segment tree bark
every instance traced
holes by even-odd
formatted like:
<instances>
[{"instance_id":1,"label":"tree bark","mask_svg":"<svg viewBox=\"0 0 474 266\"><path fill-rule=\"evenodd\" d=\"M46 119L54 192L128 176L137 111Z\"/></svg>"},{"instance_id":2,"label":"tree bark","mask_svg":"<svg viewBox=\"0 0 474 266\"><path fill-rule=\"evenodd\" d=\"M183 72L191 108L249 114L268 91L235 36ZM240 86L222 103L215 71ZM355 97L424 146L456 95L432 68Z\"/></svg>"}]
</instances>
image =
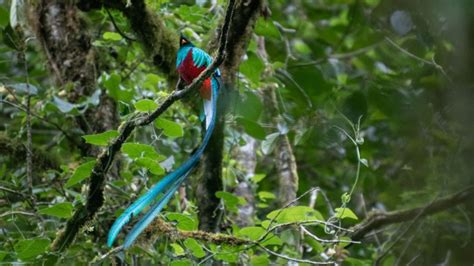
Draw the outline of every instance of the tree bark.
<instances>
[{"instance_id":1,"label":"tree bark","mask_svg":"<svg viewBox=\"0 0 474 266\"><path fill-rule=\"evenodd\" d=\"M96 56L91 44L91 39L85 24L80 17L79 10L73 2L57 0L42 0L29 8L29 23L47 58L48 65L55 79L57 86L66 91L68 101L76 103L93 94L97 87L96 81L97 79ZM79 230L86 222L90 221L103 204L103 192L106 176L93 175L89 180L88 202L94 203L78 207L73 218L69 220L65 230L61 231L52 246L52 250L57 251L63 250L73 241ZM100 132L116 128L119 121L114 100L102 92L99 104L86 110L84 116L77 116L76 121L84 133L88 134ZM83 153L88 156L98 156L100 152L99 148L84 144Z\"/></svg>"},{"instance_id":2,"label":"tree bark","mask_svg":"<svg viewBox=\"0 0 474 266\"><path fill-rule=\"evenodd\" d=\"M238 69L242 57L245 53L253 31L257 18L263 10L265 2L264 0L251 0L247 1L239 1L236 5L233 18L231 23L232 27L229 33L225 60L220 68L223 79L224 87L219 96L218 109L218 119L214 131L204 155L204 159L201 169L202 174L197 183L196 193L199 212L200 228L207 231L219 231L219 221L216 217L219 200L215 195L217 191L222 190L222 167L224 143L225 118L232 95L236 95L237 91L234 87ZM219 30L209 45L210 50L215 50L218 44L219 37L221 33Z\"/></svg>"}]
</instances>

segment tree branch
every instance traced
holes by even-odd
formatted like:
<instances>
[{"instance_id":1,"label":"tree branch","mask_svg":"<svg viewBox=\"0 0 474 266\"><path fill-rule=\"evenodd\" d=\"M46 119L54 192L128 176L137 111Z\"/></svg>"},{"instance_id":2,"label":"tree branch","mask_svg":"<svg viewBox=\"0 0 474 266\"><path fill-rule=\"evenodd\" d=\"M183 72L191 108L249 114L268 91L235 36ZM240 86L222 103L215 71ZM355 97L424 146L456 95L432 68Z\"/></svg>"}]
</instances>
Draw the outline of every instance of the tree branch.
<instances>
[{"instance_id":1,"label":"tree branch","mask_svg":"<svg viewBox=\"0 0 474 266\"><path fill-rule=\"evenodd\" d=\"M155 239L154 235L164 235L170 238L174 242L181 240L185 240L188 238L194 238L194 239L209 243L213 243L219 245L224 244L232 246L236 246L250 244L254 244L254 241L248 240L230 235L224 234L207 232L198 230L194 231L185 231L179 230L175 227L159 218L156 218L147 228L141 238L143 240L148 241L151 239Z\"/></svg>"},{"instance_id":2,"label":"tree branch","mask_svg":"<svg viewBox=\"0 0 474 266\"><path fill-rule=\"evenodd\" d=\"M469 199L472 199L474 195L474 185L463 190L451 195L437 200L424 206L407 210L388 212L374 211L370 213L366 219L352 228L353 232L349 234L352 240L359 240L363 239L365 235L372 231L391 224L409 221L416 217L421 213L422 217L434 214L451 208L457 205L465 202Z\"/></svg>"}]
</instances>

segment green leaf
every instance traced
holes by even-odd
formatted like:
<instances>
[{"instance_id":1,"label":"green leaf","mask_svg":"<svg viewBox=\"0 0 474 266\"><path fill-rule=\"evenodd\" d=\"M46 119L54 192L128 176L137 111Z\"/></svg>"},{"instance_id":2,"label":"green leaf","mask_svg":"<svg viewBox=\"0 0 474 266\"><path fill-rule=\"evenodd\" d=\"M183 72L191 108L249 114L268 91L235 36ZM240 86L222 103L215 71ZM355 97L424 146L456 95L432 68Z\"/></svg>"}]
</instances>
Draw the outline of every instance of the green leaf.
<instances>
[{"instance_id":1,"label":"green leaf","mask_svg":"<svg viewBox=\"0 0 474 266\"><path fill-rule=\"evenodd\" d=\"M280 38L280 33L278 29L271 20L266 20L265 18L261 17L257 20L257 22L255 28L255 33L258 35L268 37L276 38Z\"/></svg>"},{"instance_id":2,"label":"green leaf","mask_svg":"<svg viewBox=\"0 0 474 266\"><path fill-rule=\"evenodd\" d=\"M82 136L86 143L99 146L107 146L111 140L112 140L118 136L119 136L119 132L116 130L110 130L101 133L90 135L86 135Z\"/></svg>"},{"instance_id":3,"label":"green leaf","mask_svg":"<svg viewBox=\"0 0 474 266\"><path fill-rule=\"evenodd\" d=\"M363 121L367 115L368 107L368 105L366 97L362 92L356 91L346 98L342 109L344 115L350 119L352 123L357 124L359 119L359 117L363 117L361 121Z\"/></svg>"},{"instance_id":4,"label":"green leaf","mask_svg":"<svg viewBox=\"0 0 474 266\"><path fill-rule=\"evenodd\" d=\"M240 94L237 99L237 103L235 107L235 113L239 116L252 121L256 123L261 115L263 110L263 105L261 100L259 96L254 92L250 90L247 90Z\"/></svg>"},{"instance_id":5,"label":"green leaf","mask_svg":"<svg viewBox=\"0 0 474 266\"><path fill-rule=\"evenodd\" d=\"M187 259L183 259L179 260L174 260L168 265L173 266L192 266L193 264L191 260Z\"/></svg>"},{"instance_id":6,"label":"green leaf","mask_svg":"<svg viewBox=\"0 0 474 266\"><path fill-rule=\"evenodd\" d=\"M347 257L343 260L346 262L350 264L348 265L355 266L361 266L372 265L373 263L373 261L369 260L364 260L356 258L348 257ZM396 265L395 260L394 260L390 262L393 262L391 263L385 264L385 263L382 265Z\"/></svg>"},{"instance_id":7,"label":"green leaf","mask_svg":"<svg viewBox=\"0 0 474 266\"><path fill-rule=\"evenodd\" d=\"M37 95L38 93L38 88L35 86L30 84L24 83L19 83L15 84L11 84L7 86L11 88L18 94L24 95L28 93L31 95Z\"/></svg>"},{"instance_id":8,"label":"green leaf","mask_svg":"<svg viewBox=\"0 0 474 266\"><path fill-rule=\"evenodd\" d=\"M117 41L118 41L122 40L122 36L119 34L115 32L104 32L103 37L104 40Z\"/></svg>"},{"instance_id":9,"label":"green leaf","mask_svg":"<svg viewBox=\"0 0 474 266\"><path fill-rule=\"evenodd\" d=\"M229 263L235 263L238 261L239 257L239 247L223 245L219 247L221 248L220 249L219 252L214 252L216 253L215 258L219 260L222 260Z\"/></svg>"},{"instance_id":10,"label":"green leaf","mask_svg":"<svg viewBox=\"0 0 474 266\"><path fill-rule=\"evenodd\" d=\"M184 250L179 244L173 243L171 244L170 244L174 251L174 255L177 256L181 256L185 255L185 251Z\"/></svg>"},{"instance_id":11,"label":"green leaf","mask_svg":"<svg viewBox=\"0 0 474 266\"><path fill-rule=\"evenodd\" d=\"M64 113L68 113L74 110L76 106L73 104L61 99L61 98L54 96L53 97L53 104L58 108L60 112Z\"/></svg>"},{"instance_id":12,"label":"green leaf","mask_svg":"<svg viewBox=\"0 0 474 266\"><path fill-rule=\"evenodd\" d=\"M40 214L43 214L57 217L62 218L70 218L72 215L73 206L72 203L68 202L63 202L65 203L59 203L47 208L41 209L39 211Z\"/></svg>"},{"instance_id":13,"label":"green leaf","mask_svg":"<svg viewBox=\"0 0 474 266\"><path fill-rule=\"evenodd\" d=\"M250 265L255 266L265 266L270 265L271 262L270 261L268 258L268 255L264 254L260 255L256 255L252 256L250 261Z\"/></svg>"},{"instance_id":14,"label":"green leaf","mask_svg":"<svg viewBox=\"0 0 474 266\"><path fill-rule=\"evenodd\" d=\"M170 264L170 266L192 266L193 264L193 262L189 259L184 259L180 260L173 260Z\"/></svg>"},{"instance_id":15,"label":"green leaf","mask_svg":"<svg viewBox=\"0 0 474 266\"><path fill-rule=\"evenodd\" d=\"M15 30L12 28L10 24L8 24L3 30L2 32L3 42L9 47L15 50L20 51L21 47L21 43L22 41Z\"/></svg>"},{"instance_id":16,"label":"green leaf","mask_svg":"<svg viewBox=\"0 0 474 266\"><path fill-rule=\"evenodd\" d=\"M161 77L157 75L152 73L148 73L147 75L146 73L145 80L143 86L148 89L152 91L156 91L157 88L159 83L165 80Z\"/></svg>"},{"instance_id":17,"label":"green leaf","mask_svg":"<svg viewBox=\"0 0 474 266\"><path fill-rule=\"evenodd\" d=\"M14 248L18 258L22 260L27 260L25 259L33 258L41 254L46 251L50 243L49 239L42 238L39 238L35 239L29 239L21 240L17 243L15 244Z\"/></svg>"},{"instance_id":18,"label":"green leaf","mask_svg":"<svg viewBox=\"0 0 474 266\"><path fill-rule=\"evenodd\" d=\"M180 213L167 213L166 218L171 221L176 221L177 223L177 228L181 230L187 231L191 231L199 229L198 228L198 222L190 217Z\"/></svg>"},{"instance_id":19,"label":"green leaf","mask_svg":"<svg viewBox=\"0 0 474 266\"><path fill-rule=\"evenodd\" d=\"M336 208L335 211L336 211L335 216L336 217L340 219L345 219L345 218L349 219L358 220L358 218L352 210L348 208Z\"/></svg>"},{"instance_id":20,"label":"green leaf","mask_svg":"<svg viewBox=\"0 0 474 266\"><path fill-rule=\"evenodd\" d=\"M206 254L202 247L196 240L191 238L187 238L184 242L185 247L190 250L193 256L197 258L203 258Z\"/></svg>"},{"instance_id":21,"label":"green leaf","mask_svg":"<svg viewBox=\"0 0 474 266\"><path fill-rule=\"evenodd\" d=\"M104 87L108 90L110 91L114 91L117 90L121 82L121 77L117 74L113 73L107 77L103 83Z\"/></svg>"},{"instance_id":22,"label":"green leaf","mask_svg":"<svg viewBox=\"0 0 474 266\"><path fill-rule=\"evenodd\" d=\"M250 240L255 241L259 240L266 232L266 230L261 227L252 226L250 227L245 227L238 231L238 232L236 235L239 237L244 237Z\"/></svg>"},{"instance_id":23,"label":"green leaf","mask_svg":"<svg viewBox=\"0 0 474 266\"><path fill-rule=\"evenodd\" d=\"M308 45L302 40L298 39L297 39L293 41L293 46L296 52L306 55L308 55L312 53L312 51Z\"/></svg>"},{"instance_id":24,"label":"green leaf","mask_svg":"<svg viewBox=\"0 0 474 266\"><path fill-rule=\"evenodd\" d=\"M265 139L265 131L261 125L253 121L243 118L239 117L238 119L237 117L237 123L242 126L247 134L257 139L261 140Z\"/></svg>"},{"instance_id":25,"label":"green leaf","mask_svg":"<svg viewBox=\"0 0 474 266\"><path fill-rule=\"evenodd\" d=\"M219 191L215 193L216 197L223 200L224 201L224 205L231 211L236 212L238 211L237 206L245 204L245 199L241 197L239 197L231 193L222 191Z\"/></svg>"},{"instance_id":26,"label":"green leaf","mask_svg":"<svg viewBox=\"0 0 474 266\"><path fill-rule=\"evenodd\" d=\"M273 211L266 216L270 219L274 219L278 223L284 223L299 222L312 220L316 220L325 221L321 214L317 211L309 207L305 206L294 206L287 208Z\"/></svg>"},{"instance_id":27,"label":"green leaf","mask_svg":"<svg viewBox=\"0 0 474 266\"><path fill-rule=\"evenodd\" d=\"M276 141L280 135L279 131L278 133L274 133L267 135L264 141L262 141L261 148L262 148L262 152L266 155L270 154L273 150L276 144Z\"/></svg>"},{"instance_id":28,"label":"green leaf","mask_svg":"<svg viewBox=\"0 0 474 266\"><path fill-rule=\"evenodd\" d=\"M173 121L161 118L158 118L155 122L155 126L158 128L163 129L164 134L169 137L182 137L184 134L183 127L182 129L181 125Z\"/></svg>"},{"instance_id":29,"label":"green leaf","mask_svg":"<svg viewBox=\"0 0 474 266\"><path fill-rule=\"evenodd\" d=\"M135 108L140 112L147 112L152 111L158 107L158 106L159 105L152 100L148 99L144 99L139 101L134 104Z\"/></svg>"},{"instance_id":30,"label":"green leaf","mask_svg":"<svg viewBox=\"0 0 474 266\"><path fill-rule=\"evenodd\" d=\"M255 174L255 175L251 177L251 180L255 183L257 184L258 183L263 180L266 176L266 174Z\"/></svg>"},{"instance_id":31,"label":"green leaf","mask_svg":"<svg viewBox=\"0 0 474 266\"><path fill-rule=\"evenodd\" d=\"M0 27L3 28L8 25L9 21L9 12L5 9L2 7L0 7Z\"/></svg>"},{"instance_id":32,"label":"green leaf","mask_svg":"<svg viewBox=\"0 0 474 266\"><path fill-rule=\"evenodd\" d=\"M9 253L4 251L0 251L0 261L4 261L3 260Z\"/></svg>"},{"instance_id":33,"label":"green leaf","mask_svg":"<svg viewBox=\"0 0 474 266\"><path fill-rule=\"evenodd\" d=\"M258 196L260 199L261 200L266 201L268 199L274 199L276 198L275 194L267 191L260 191L262 192L258 192Z\"/></svg>"},{"instance_id":34,"label":"green leaf","mask_svg":"<svg viewBox=\"0 0 474 266\"><path fill-rule=\"evenodd\" d=\"M263 237L266 233L265 229L261 227L252 226L250 227L245 227L238 231L236 235L236 236L241 237L254 241L256 241ZM283 243L280 238L275 235L271 233L269 233L265 238L265 239L261 241L261 244L265 246L268 245L282 245Z\"/></svg>"},{"instance_id":35,"label":"green leaf","mask_svg":"<svg viewBox=\"0 0 474 266\"><path fill-rule=\"evenodd\" d=\"M165 171L157 161L153 159L146 157L142 157L144 158L137 158L135 162L140 166L143 167L147 168L152 174L157 175L161 175L165 173Z\"/></svg>"},{"instance_id":36,"label":"green leaf","mask_svg":"<svg viewBox=\"0 0 474 266\"><path fill-rule=\"evenodd\" d=\"M89 177L96 162L97 161L93 160L80 165L80 166L76 168L73 175L70 177L65 185L65 188L68 188L74 186L74 185L79 183L83 180Z\"/></svg>"},{"instance_id":37,"label":"green leaf","mask_svg":"<svg viewBox=\"0 0 474 266\"><path fill-rule=\"evenodd\" d=\"M258 84L260 79L261 73L262 73L264 69L264 65L262 61L258 58L256 54L250 52L249 51L247 60L246 60L241 64L240 68L240 72L244 74L253 84Z\"/></svg>"},{"instance_id":38,"label":"green leaf","mask_svg":"<svg viewBox=\"0 0 474 266\"><path fill-rule=\"evenodd\" d=\"M105 88L106 88L109 95L113 98L118 101L129 102L132 100L134 94L134 90L127 90L125 87L121 86L122 81L120 75L116 74L117 73L113 73L109 75L104 75L102 79L101 78L102 84Z\"/></svg>"},{"instance_id":39,"label":"green leaf","mask_svg":"<svg viewBox=\"0 0 474 266\"><path fill-rule=\"evenodd\" d=\"M161 161L167 158L157 153L154 147L151 146L146 144L134 143L126 143L122 145L121 152L127 154L130 158L135 159L139 158L144 157L156 160L157 161Z\"/></svg>"}]
</instances>

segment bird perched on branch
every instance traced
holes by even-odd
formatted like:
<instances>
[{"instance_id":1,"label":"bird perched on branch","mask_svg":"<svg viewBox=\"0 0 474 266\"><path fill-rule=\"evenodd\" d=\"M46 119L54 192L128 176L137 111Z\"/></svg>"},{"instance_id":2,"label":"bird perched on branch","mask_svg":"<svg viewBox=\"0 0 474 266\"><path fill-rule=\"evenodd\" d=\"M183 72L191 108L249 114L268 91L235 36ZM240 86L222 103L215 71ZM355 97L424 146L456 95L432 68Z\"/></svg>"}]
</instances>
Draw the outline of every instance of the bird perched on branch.
<instances>
[{"instance_id":1,"label":"bird perched on branch","mask_svg":"<svg viewBox=\"0 0 474 266\"><path fill-rule=\"evenodd\" d=\"M218 91L222 88L220 74L218 68L211 76L204 81L200 89L200 95L203 100L203 110L200 118L204 125L205 132L203 140L201 144L188 160L186 161L175 170L167 175L156 184L147 192L126 209L114 223L109 231L107 245L111 246L124 225L128 223L132 217L136 216L146 207L156 200L153 206L149 210L135 225L126 237L123 246L125 248L129 248L138 236L152 221L159 213L168 202L185 179L198 163L208 143L213 131L216 121L216 115ZM178 51L176 66L181 79L184 83L189 84L203 72L212 62L212 58L204 51L196 47L185 37L181 34L180 41L180 47ZM157 198L162 193L161 197Z\"/></svg>"}]
</instances>

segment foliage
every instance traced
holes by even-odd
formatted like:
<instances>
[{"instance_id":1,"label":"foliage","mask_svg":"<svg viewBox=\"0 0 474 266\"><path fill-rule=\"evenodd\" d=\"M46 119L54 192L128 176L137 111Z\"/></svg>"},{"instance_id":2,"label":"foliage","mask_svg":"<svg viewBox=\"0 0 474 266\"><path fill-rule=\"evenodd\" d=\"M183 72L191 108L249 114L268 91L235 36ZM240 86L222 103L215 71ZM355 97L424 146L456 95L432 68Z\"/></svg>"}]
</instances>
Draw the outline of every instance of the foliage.
<instances>
[{"instance_id":1,"label":"foliage","mask_svg":"<svg viewBox=\"0 0 474 266\"><path fill-rule=\"evenodd\" d=\"M371 209L394 210L419 206L471 184L473 147L473 78L471 72L474 17L474 9L468 0L448 4L442 1L338 0L270 0L271 16L258 19L236 82L238 97L231 102L227 122L223 176L224 190L215 194L221 200L220 232L253 243L235 246L189 238L181 241L165 235L141 241L123 255L100 257L111 250L105 244L107 231L124 208L163 176L186 160L200 141L201 129L197 102L190 99L174 104L170 110L148 127L137 130L121 148L120 173L110 173L106 182L104 207L76 239L75 244L62 253L51 253L48 248L75 208L87 202L86 183L96 159L84 155L80 142L103 150L118 134L118 130L85 134L75 123L90 108L98 106L102 94L107 94L116 102L121 123L132 117L134 112L152 112L174 87L166 76L158 72L138 41L125 38L112 23L106 9L82 13L91 32L100 70L96 92L73 103L64 97L72 84L56 85L46 63L46 56L34 39L22 39L11 25L18 20L8 20L19 1L0 1L0 25L2 32L0 46L0 138L27 143L27 115L24 107L31 100L32 141L35 148L45 151L60 167L56 169L35 168L31 190L28 183L25 158L3 153L4 147L0 147L0 263L30 262L40 264L63 264L73 258L78 265L96 261L123 260L127 263L187 265L217 261L233 264L268 265L286 263L286 259L271 252L297 259L324 262L336 261L349 265L366 265L380 258L384 265L414 261L420 265L431 265L451 258L453 265L473 263L472 210L461 207L416 221L410 234L401 235L398 226L391 226L360 244L351 242L344 230L359 223ZM225 1L164 1L146 1L153 12L164 18L168 29L185 32L197 46L205 48L222 16ZM282 136L287 136L293 148L299 175L298 195L304 195L291 206L279 206L278 179L273 159ZM177 196L167 206L161 217L183 232L192 232L199 228L196 194L188 183L186 203ZM234 154L249 142L249 137L256 141L256 169L250 177ZM276 106L281 119L275 123L265 98L268 87L277 89ZM128 36L134 36L128 21L120 11L110 10L117 27ZM253 204L252 225L239 226L237 219L246 204ZM234 191L242 180L247 182L255 198L249 200Z\"/></svg>"}]
</instances>

